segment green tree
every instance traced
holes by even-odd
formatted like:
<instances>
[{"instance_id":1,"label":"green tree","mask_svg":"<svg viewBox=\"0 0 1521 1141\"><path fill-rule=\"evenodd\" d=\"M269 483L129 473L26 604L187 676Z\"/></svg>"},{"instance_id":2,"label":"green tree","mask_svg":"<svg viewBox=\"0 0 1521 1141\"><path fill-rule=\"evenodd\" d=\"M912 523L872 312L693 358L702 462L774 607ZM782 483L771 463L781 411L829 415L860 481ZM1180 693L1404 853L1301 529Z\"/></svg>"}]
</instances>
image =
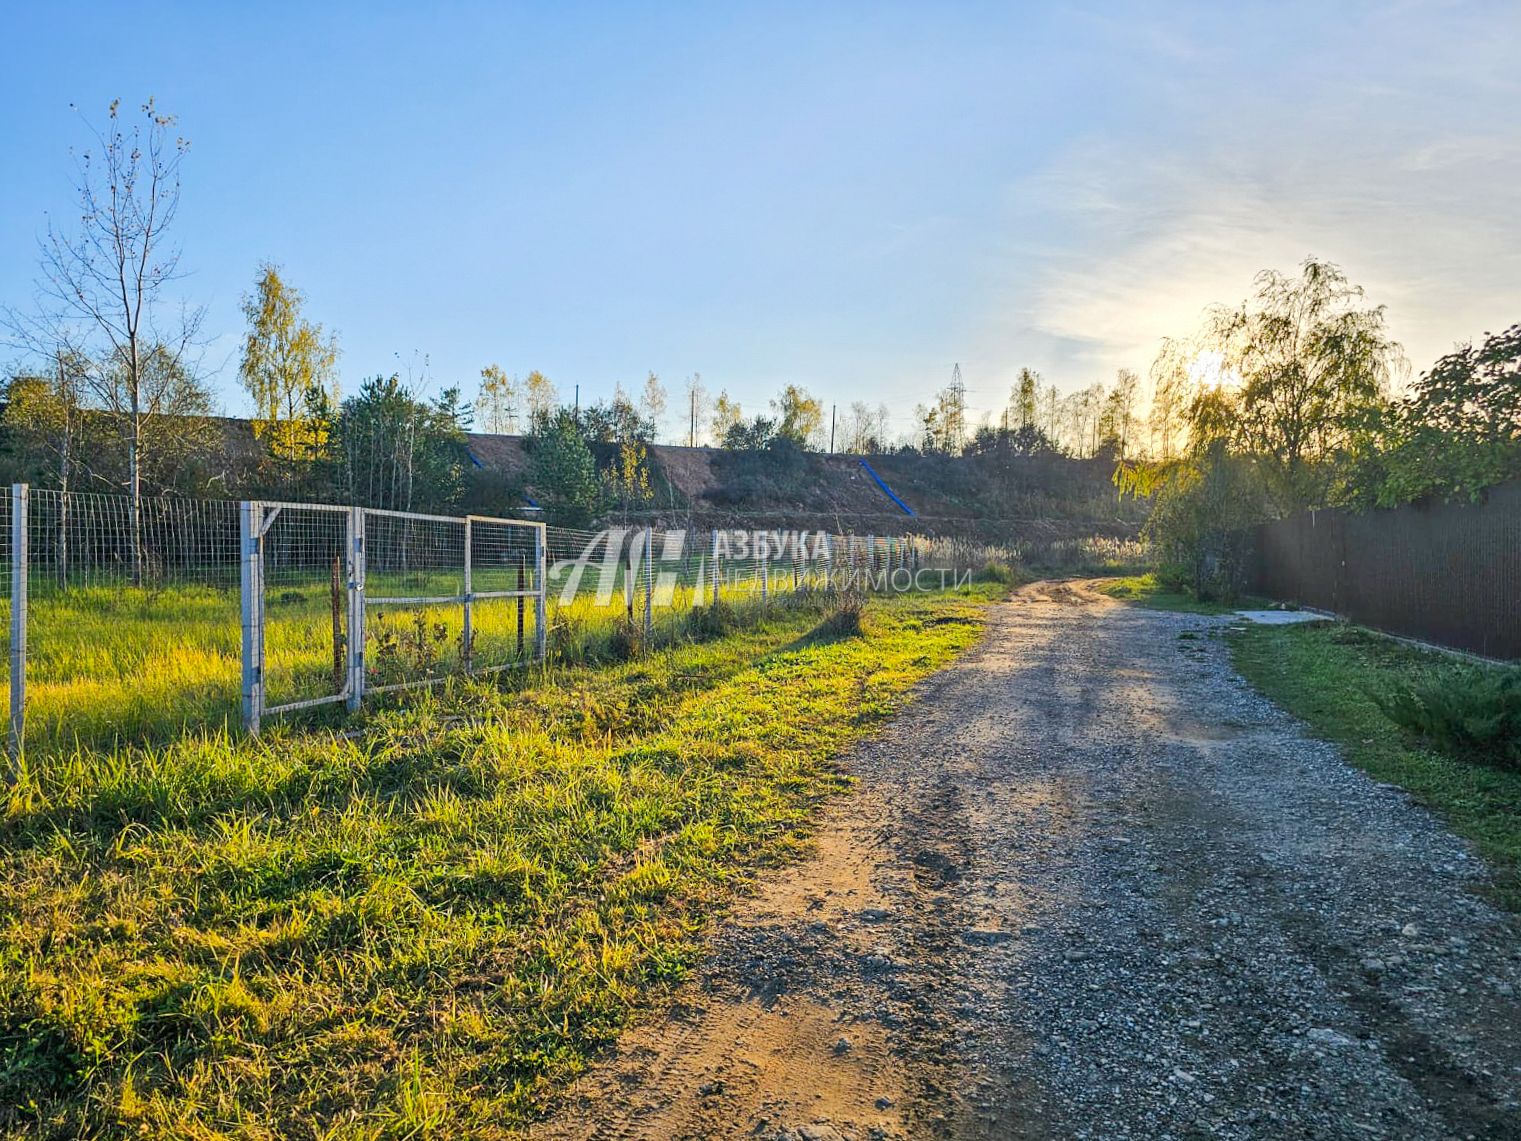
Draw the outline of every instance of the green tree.
<instances>
[{"instance_id":1,"label":"green tree","mask_svg":"<svg viewBox=\"0 0 1521 1141\"><path fill-rule=\"evenodd\" d=\"M1211 314L1203 347L1219 352L1223 374L1240 380L1232 397L1233 447L1258 463L1275 509L1282 513L1325 503L1338 478L1337 464L1351 461L1383 403L1385 388L1403 360L1399 346L1387 334L1384 307L1363 305L1364 290L1350 283L1338 267L1312 258L1305 261L1297 278L1269 270L1257 275L1255 295L1238 308L1216 308Z\"/></svg>"},{"instance_id":2,"label":"green tree","mask_svg":"<svg viewBox=\"0 0 1521 1141\"><path fill-rule=\"evenodd\" d=\"M1189 444L1185 454L1169 460L1119 464L1114 479L1122 493L1149 497L1153 503L1143 532L1153 550L1163 582L1174 589L1190 589L1199 599L1233 600L1243 587L1249 548L1246 529L1265 516L1264 485L1253 461L1232 450L1236 411L1227 395L1216 389L1199 392L1188 408Z\"/></svg>"},{"instance_id":3,"label":"green tree","mask_svg":"<svg viewBox=\"0 0 1521 1141\"><path fill-rule=\"evenodd\" d=\"M1038 405L1041 380L1040 374L1031 368L1023 367L1018 375L1012 396L1011 407L1013 423L1009 427L1020 427L1037 425L1038 419Z\"/></svg>"},{"instance_id":4,"label":"green tree","mask_svg":"<svg viewBox=\"0 0 1521 1141\"><path fill-rule=\"evenodd\" d=\"M466 414L458 389L450 388L432 404L420 399L395 375L367 379L357 394L344 400L336 422L337 458L341 468L340 482L350 502L371 507L411 511L445 510L456 505L462 496L467 455L465 443Z\"/></svg>"},{"instance_id":5,"label":"green tree","mask_svg":"<svg viewBox=\"0 0 1521 1141\"><path fill-rule=\"evenodd\" d=\"M336 362L339 355L335 338L302 316L305 295L285 281L276 264L262 263L255 291L243 298L242 311L248 323L240 366L240 377L255 405L254 434L267 439L272 455L289 463L318 459L327 446L323 425L309 420L306 415L312 391L322 391L331 402L338 399Z\"/></svg>"},{"instance_id":6,"label":"green tree","mask_svg":"<svg viewBox=\"0 0 1521 1141\"><path fill-rule=\"evenodd\" d=\"M1376 460L1376 474L1359 481L1360 498L1386 506L1422 498L1475 499L1486 487L1521 474L1521 324L1497 334L1486 334L1481 345L1466 344L1443 356L1414 384L1408 398L1390 407L1384 421L1384 449Z\"/></svg>"},{"instance_id":7,"label":"green tree","mask_svg":"<svg viewBox=\"0 0 1521 1141\"><path fill-rule=\"evenodd\" d=\"M750 421L740 421L730 426L723 439L723 445L727 450L751 452L765 450L771 447L781 437L775 420L757 415Z\"/></svg>"},{"instance_id":8,"label":"green tree","mask_svg":"<svg viewBox=\"0 0 1521 1141\"><path fill-rule=\"evenodd\" d=\"M65 491L72 490L75 477L98 452L98 443L93 446L85 437L89 417L82 401L84 378L91 364L77 354L59 350L54 354L53 367L46 375L12 377L6 392L2 424L13 448L22 458L24 466L19 473L25 481L45 483Z\"/></svg>"},{"instance_id":9,"label":"green tree","mask_svg":"<svg viewBox=\"0 0 1521 1141\"><path fill-rule=\"evenodd\" d=\"M621 445L628 443L647 444L653 441L656 430L655 422L645 417L619 387L610 402L600 402L583 409L580 414L580 422L583 435L590 442L602 444Z\"/></svg>"},{"instance_id":10,"label":"green tree","mask_svg":"<svg viewBox=\"0 0 1521 1141\"><path fill-rule=\"evenodd\" d=\"M529 439L530 459L530 482L552 522L569 527L587 527L601 510L601 487L594 458L574 411L563 407L536 419Z\"/></svg>"}]
</instances>

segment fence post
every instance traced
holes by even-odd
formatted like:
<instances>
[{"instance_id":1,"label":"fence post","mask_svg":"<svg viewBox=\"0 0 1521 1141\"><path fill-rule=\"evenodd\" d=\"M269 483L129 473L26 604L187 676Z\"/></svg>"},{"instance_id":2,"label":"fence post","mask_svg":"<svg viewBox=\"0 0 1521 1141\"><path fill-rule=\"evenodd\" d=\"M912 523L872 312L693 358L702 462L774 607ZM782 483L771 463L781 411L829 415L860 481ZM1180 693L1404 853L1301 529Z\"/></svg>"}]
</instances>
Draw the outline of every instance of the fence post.
<instances>
[{"instance_id":1,"label":"fence post","mask_svg":"<svg viewBox=\"0 0 1521 1141\"><path fill-rule=\"evenodd\" d=\"M466 516L464 523L463 594L462 652L464 671L467 677L473 674L473 593L472 558L472 526L470 518Z\"/></svg>"},{"instance_id":2,"label":"fence post","mask_svg":"<svg viewBox=\"0 0 1521 1141\"><path fill-rule=\"evenodd\" d=\"M653 630L653 586L654 580L653 557L653 527L647 527L644 534L643 553L644 605L644 630L647 646Z\"/></svg>"},{"instance_id":3,"label":"fence post","mask_svg":"<svg viewBox=\"0 0 1521 1141\"><path fill-rule=\"evenodd\" d=\"M262 686L263 658L263 600L262 505L256 501L242 501L239 506L240 528L241 672L241 702L243 723L246 731L255 736L259 734L263 702Z\"/></svg>"},{"instance_id":4,"label":"fence post","mask_svg":"<svg viewBox=\"0 0 1521 1141\"><path fill-rule=\"evenodd\" d=\"M769 538L762 538L757 552L758 560L758 571L760 576L761 590L761 599L763 604L769 600Z\"/></svg>"},{"instance_id":5,"label":"fence post","mask_svg":"<svg viewBox=\"0 0 1521 1141\"><path fill-rule=\"evenodd\" d=\"M711 531L711 583L712 601L715 606L720 602L721 576L721 568L719 552L719 534L716 528Z\"/></svg>"},{"instance_id":6,"label":"fence post","mask_svg":"<svg viewBox=\"0 0 1521 1141\"><path fill-rule=\"evenodd\" d=\"M634 562L633 547L631 543L624 551L623 562L623 588L625 611L625 620L631 627L634 617L634 595L633 570Z\"/></svg>"},{"instance_id":7,"label":"fence post","mask_svg":"<svg viewBox=\"0 0 1521 1141\"><path fill-rule=\"evenodd\" d=\"M546 527L541 523L535 530L535 576L536 586L535 609L535 656L537 661L541 662L545 661L547 650L547 556Z\"/></svg>"},{"instance_id":8,"label":"fence post","mask_svg":"<svg viewBox=\"0 0 1521 1141\"><path fill-rule=\"evenodd\" d=\"M26 645L28 609L27 591L29 574L28 529L29 489L26 483L14 483L11 489L11 604L10 689L7 749L11 765L9 776L13 781L17 775L24 752L26 667L27 650Z\"/></svg>"},{"instance_id":9,"label":"fence post","mask_svg":"<svg viewBox=\"0 0 1521 1141\"><path fill-rule=\"evenodd\" d=\"M350 507L347 534L349 548L349 675L346 707L350 713L359 711L364 692L366 555L365 540L365 513L362 507Z\"/></svg>"},{"instance_id":10,"label":"fence post","mask_svg":"<svg viewBox=\"0 0 1521 1141\"><path fill-rule=\"evenodd\" d=\"M527 575L527 555L521 552L518 557L516 583L518 594L515 600L516 604L516 654L519 659L523 657L525 641L525 619Z\"/></svg>"}]
</instances>

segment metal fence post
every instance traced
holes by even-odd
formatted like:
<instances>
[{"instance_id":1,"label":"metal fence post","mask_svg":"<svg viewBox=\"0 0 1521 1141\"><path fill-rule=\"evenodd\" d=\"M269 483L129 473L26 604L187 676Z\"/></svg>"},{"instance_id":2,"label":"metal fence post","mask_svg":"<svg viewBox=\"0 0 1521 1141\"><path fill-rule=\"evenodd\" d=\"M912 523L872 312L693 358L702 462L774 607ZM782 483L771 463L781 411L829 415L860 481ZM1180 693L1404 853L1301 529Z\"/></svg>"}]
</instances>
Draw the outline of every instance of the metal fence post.
<instances>
[{"instance_id":1,"label":"metal fence post","mask_svg":"<svg viewBox=\"0 0 1521 1141\"><path fill-rule=\"evenodd\" d=\"M366 576L365 515L363 507L351 507L348 515L347 536L349 551L349 673L346 707L350 713L359 711L364 693L365 639L365 584Z\"/></svg>"},{"instance_id":2,"label":"metal fence post","mask_svg":"<svg viewBox=\"0 0 1521 1141\"><path fill-rule=\"evenodd\" d=\"M653 627L653 589L654 581L653 558L653 527L646 527L644 535L643 548L644 612L644 631L647 642L652 633Z\"/></svg>"},{"instance_id":3,"label":"metal fence post","mask_svg":"<svg viewBox=\"0 0 1521 1141\"><path fill-rule=\"evenodd\" d=\"M540 662L545 661L547 650L547 574L546 570L547 560L546 527L541 523L535 530L536 595L535 600L535 659Z\"/></svg>"},{"instance_id":4,"label":"metal fence post","mask_svg":"<svg viewBox=\"0 0 1521 1141\"><path fill-rule=\"evenodd\" d=\"M15 778L24 753L25 713L28 565L28 524L29 486L23 483L14 483L11 489L11 604L10 689L7 749L11 764L10 777Z\"/></svg>"},{"instance_id":5,"label":"metal fence post","mask_svg":"<svg viewBox=\"0 0 1521 1141\"><path fill-rule=\"evenodd\" d=\"M243 724L248 733L255 736L259 733L263 702L262 685L263 661L263 608L262 505L256 501L244 501L239 504L241 546L240 553L241 641L241 700Z\"/></svg>"},{"instance_id":6,"label":"metal fence post","mask_svg":"<svg viewBox=\"0 0 1521 1141\"><path fill-rule=\"evenodd\" d=\"M711 575L712 583L711 588L712 601L715 606L721 601L721 564L719 552L719 532L715 528L711 533Z\"/></svg>"},{"instance_id":7,"label":"metal fence post","mask_svg":"<svg viewBox=\"0 0 1521 1141\"><path fill-rule=\"evenodd\" d=\"M466 516L464 523L463 588L463 619L461 645L464 671L467 676L473 674L473 620L472 527L470 518Z\"/></svg>"},{"instance_id":8,"label":"metal fence post","mask_svg":"<svg viewBox=\"0 0 1521 1141\"><path fill-rule=\"evenodd\" d=\"M764 604L769 600L769 539L762 538L757 552L761 589L761 599Z\"/></svg>"},{"instance_id":9,"label":"metal fence post","mask_svg":"<svg viewBox=\"0 0 1521 1141\"><path fill-rule=\"evenodd\" d=\"M523 658L525 642L525 617L527 577L527 555L520 552L518 556L516 574L516 588L519 593L515 600L516 606L516 656Z\"/></svg>"},{"instance_id":10,"label":"metal fence post","mask_svg":"<svg viewBox=\"0 0 1521 1141\"><path fill-rule=\"evenodd\" d=\"M631 626L634 618L634 556L632 543L623 552L623 587L625 618L626 622Z\"/></svg>"}]
</instances>

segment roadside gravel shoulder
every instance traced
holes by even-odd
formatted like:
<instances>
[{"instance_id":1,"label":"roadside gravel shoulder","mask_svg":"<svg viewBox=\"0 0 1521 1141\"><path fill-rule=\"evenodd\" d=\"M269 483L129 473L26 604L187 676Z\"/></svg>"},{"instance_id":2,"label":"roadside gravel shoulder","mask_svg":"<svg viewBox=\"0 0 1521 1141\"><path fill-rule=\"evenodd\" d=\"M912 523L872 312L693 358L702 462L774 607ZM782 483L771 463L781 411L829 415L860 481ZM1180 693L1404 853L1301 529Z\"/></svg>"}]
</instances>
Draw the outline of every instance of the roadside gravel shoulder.
<instances>
[{"instance_id":1,"label":"roadside gravel shoulder","mask_svg":"<svg viewBox=\"0 0 1521 1141\"><path fill-rule=\"evenodd\" d=\"M1372 781L1246 684L1233 670L1221 634L1229 619L1128 608L1077 583L1030 586L996 609L984 643L924 686L916 703L846 762L860 783L823 820L812 855L771 877L720 927L700 976L623 1041L617 1056L578 1085L543 1137L756 1137L804 1141L934 1137L1504 1138L1521 1136L1521 946L1514 921L1473 893L1486 872L1468 848L1400 790Z\"/></svg>"}]
</instances>

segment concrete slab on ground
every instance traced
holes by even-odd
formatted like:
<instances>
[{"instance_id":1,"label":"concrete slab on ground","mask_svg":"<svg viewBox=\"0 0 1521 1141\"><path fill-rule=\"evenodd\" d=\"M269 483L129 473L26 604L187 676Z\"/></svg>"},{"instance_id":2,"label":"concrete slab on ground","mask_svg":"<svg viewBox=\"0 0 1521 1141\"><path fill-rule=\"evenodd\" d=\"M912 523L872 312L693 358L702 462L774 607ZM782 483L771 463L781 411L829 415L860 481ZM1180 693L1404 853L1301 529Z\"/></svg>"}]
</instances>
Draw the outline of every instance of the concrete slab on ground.
<instances>
[{"instance_id":1,"label":"concrete slab on ground","mask_svg":"<svg viewBox=\"0 0 1521 1141\"><path fill-rule=\"evenodd\" d=\"M1268 609L1266 610L1237 610L1236 615L1256 623L1268 625L1285 625L1333 620L1329 617L1313 611Z\"/></svg>"}]
</instances>

